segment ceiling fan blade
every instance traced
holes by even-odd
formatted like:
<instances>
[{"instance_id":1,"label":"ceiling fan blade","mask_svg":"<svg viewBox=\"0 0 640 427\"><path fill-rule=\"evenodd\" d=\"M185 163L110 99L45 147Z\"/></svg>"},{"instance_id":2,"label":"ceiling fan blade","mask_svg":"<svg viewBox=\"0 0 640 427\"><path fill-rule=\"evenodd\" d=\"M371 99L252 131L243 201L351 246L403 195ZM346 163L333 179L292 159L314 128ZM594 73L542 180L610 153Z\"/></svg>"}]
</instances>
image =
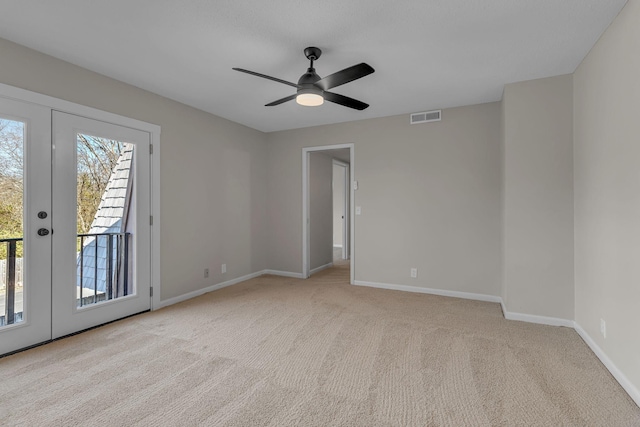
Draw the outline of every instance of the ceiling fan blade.
<instances>
[{"instance_id":1,"label":"ceiling fan blade","mask_svg":"<svg viewBox=\"0 0 640 427\"><path fill-rule=\"evenodd\" d=\"M241 72L260 77L270 80L285 84L293 87L297 88L299 87L297 84L289 82L284 80L269 76L259 73L239 68L233 68L233 70Z\"/></svg>"},{"instance_id":2,"label":"ceiling fan blade","mask_svg":"<svg viewBox=\"0 0 640 427\"><path fill-rule=\"evenodd\" d=\"M372 67L365 63L361 63L348 68L347 68L325 77L317 82L315 84L324 90L328 90L352 81L366 76L373 73L375 71Z\"/></svg>"},{"instance_id":3,"label":"ceiling fan blade","mask_svg":"<svg viewBox=\"0 0 640 427\"><path fill-rule=\"evenodd\" d=\"M296 98L297 94L295 94L290 96L277 100L265 105L266 106L274 106L279 105L285 102L292 100Z\"/></svg>"},{"instance_id":4,"label":"ceiling fan blade","mask_svg":"<svg viewBox=\"0 0 640 427\"><path fill-rule=\"evenodd\" d=\"M351 108L359 110L365 110L370 105L355 99L334 93L325 91L323 95L325 100L341 105Z\"/></svg>"}]
</instances>

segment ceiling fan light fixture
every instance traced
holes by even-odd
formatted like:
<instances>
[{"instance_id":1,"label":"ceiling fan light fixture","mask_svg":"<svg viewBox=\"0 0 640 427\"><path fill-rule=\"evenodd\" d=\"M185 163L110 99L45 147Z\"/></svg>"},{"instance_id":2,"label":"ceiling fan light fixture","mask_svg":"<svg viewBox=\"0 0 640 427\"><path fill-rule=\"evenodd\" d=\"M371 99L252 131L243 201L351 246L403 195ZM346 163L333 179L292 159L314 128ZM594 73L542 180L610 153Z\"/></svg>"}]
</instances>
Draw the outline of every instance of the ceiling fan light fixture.
<instances>
[{"instance_id":1,"label":"ceiling fan light fixture","mask_svg":"<svg viewBox=\"0 0 640 427\"><path fill-rule=\"evenodd\" d=\"M307 72L300 77L297 84L256 72L240 68L232 68L234 70L291 86L297 89L296 93L266 104L266 107L276 106L295 99L298 105L314 107L322 105L326 101L357 110L364 110L370 106L361 101L329 91L331 89L361 78L366 76L376 71L366 63L361 63L347 68L322 78L315 72L314 61L319 60L322 50L316 47L309 47L304 50L305 56L310 62Z\"/></svg>"},{"instance_id":2,"label":"ceiling fan light fixture","mask_svg":"<svg viewBox=\"0 0 640 427\"><path fill-rule=\"evenodd\" d=\"M300 105L312 107L321 105L324 103L324 99L322 95L312 92L304 92L302 93L298 93L296 97L296 102Z\"/></svg>"}]
</instances>

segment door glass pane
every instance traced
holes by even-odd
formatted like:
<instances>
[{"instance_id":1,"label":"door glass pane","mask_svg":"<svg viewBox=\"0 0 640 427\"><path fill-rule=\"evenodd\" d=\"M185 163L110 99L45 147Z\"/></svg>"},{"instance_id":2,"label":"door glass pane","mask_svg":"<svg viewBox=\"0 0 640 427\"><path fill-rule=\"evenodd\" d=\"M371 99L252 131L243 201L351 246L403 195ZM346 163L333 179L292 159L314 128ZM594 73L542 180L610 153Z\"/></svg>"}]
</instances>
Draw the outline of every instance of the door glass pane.
<instances>
[{"instance_id":1,"label":"door glass pane","mask_svg":"<svg viewBox=\"0 0 640 427\"><path fill-rule=\"evenodd\" d=\"M25 123L0 117L0 327L22 322L24 318L23 299L25 286L24 279L23 223L24 189L24 145Z\"/></svg>"},{"instance_id":2,"label":"door glass pane","mask_svg":"<svg viewBox=\"0 0 640 427\"><path fill-rule=\"evenodd\" d=\"M77 294L77 307L83 307L134 294L131 257L132 251L132 237L135 225L133 218L134 144L78 133L76 138L77 162L77 256L76 262L77 274L76 284Z\"/></svg>"}]
</instances>

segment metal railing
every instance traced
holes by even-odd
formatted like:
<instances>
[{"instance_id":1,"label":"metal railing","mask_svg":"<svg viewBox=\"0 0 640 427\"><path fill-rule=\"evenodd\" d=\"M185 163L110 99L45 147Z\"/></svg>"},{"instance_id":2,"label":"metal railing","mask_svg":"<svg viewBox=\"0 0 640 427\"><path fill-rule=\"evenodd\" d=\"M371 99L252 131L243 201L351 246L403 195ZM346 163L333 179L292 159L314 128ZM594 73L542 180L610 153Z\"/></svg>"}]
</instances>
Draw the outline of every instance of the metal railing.
<instances>
[{"instance_id":1,"label":"metal railing","mask_svg":"<svg viewBox=\"0 0 640 427\"><path fill-rule=\"evenodd\" d=\"M77 234L80 241L78 259L78 269L79 291L78 306L80 306L129 295L129 239L130 233L93 233L91 234ZM85 267L92 269L93 277L92 289L85 286ZM99 269L104 269L104 284L99 277ZM93 290L93 295L84 296L85 289ZM92 257L93 261L87 266L85 261L86 257ZM85 245L85 240L92 239L94 240ZM99 289L99 283L104 286L104 290ZM101 237L105 246L100 246ZM99 260L105 260L101 266Z\"/></svg>"},{"instance_id":2,"label":"metal railing","mask_svg":"<svg viewBox=\"0 0 640 427\"><path fill-rule=\"evenodd\" d=\"M77 235L80 243L76 261L78 294L77 303L79 307L128 295L132 292L129 285L129 242L131 233L91 233ZM16 266L20 264L21 258L17 258L17 247L24 240L21 238L0 239L0 245L5 245L7 257L5 263L6 270L4 284L4 289L0 289L0 298L4 299L4 309L0 313L0 326L10 325L19 322L23 319L23 311L16 311L16 295L17 281ZM93 279L85 277L88 273L87 268L92 269ZM85 288L86 281L91 281L90 288ZM89 256L93 257L92 262L86 262ZM104 269L104 275L99 271Z\"/></svg>"},{"instance_id":3,"label":"metal railing","mask_svg":"<svg viewBox=\"0 0 640 427\"><path fill-rule=\"evenodd\" d=\"M23 240L22 238L11 238L9 239L1 239L0 243L5 243L7 256L5 288L5 310L4 315L0 314L0 326L4 325L13 324L16 320L18 321L22 320L22 311L16 317L15 308L16 269L16 262L17 244Z\"/></svg>"}]
</instances>

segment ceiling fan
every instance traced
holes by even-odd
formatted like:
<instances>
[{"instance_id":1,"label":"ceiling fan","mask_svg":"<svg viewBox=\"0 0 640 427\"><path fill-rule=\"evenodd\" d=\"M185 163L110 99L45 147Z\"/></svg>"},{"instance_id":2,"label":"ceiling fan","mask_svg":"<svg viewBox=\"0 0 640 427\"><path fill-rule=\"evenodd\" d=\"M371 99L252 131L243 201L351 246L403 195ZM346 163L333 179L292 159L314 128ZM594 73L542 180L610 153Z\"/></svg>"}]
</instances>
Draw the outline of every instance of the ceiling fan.
<instances>
[{"instance_id":1,"label":"ceiling fan","mask_svg":"<svg viewBox=\"0 0 640 427\"><path fill-rule=\"evenodd\" d=\"M297 90L296 94L274 101L264 106L275 106L291 100L295 99L298 104L306 106L318 106L323 104L324 100L358 110L365 110L369 105L365 103L352 98L334 93L328 90L368 75L375 71L372 67L365 63L361 63L347 68L325 77L321 78L316 72L314 66L314 62L320 58L322 51L316 47L307 47L304 51L305 56L310 60L310 65L306 73L301 76L297 84L259 73L239 68L233 68L233 70L249 74L295 87Z\"/></svg>"}]
</instances>

